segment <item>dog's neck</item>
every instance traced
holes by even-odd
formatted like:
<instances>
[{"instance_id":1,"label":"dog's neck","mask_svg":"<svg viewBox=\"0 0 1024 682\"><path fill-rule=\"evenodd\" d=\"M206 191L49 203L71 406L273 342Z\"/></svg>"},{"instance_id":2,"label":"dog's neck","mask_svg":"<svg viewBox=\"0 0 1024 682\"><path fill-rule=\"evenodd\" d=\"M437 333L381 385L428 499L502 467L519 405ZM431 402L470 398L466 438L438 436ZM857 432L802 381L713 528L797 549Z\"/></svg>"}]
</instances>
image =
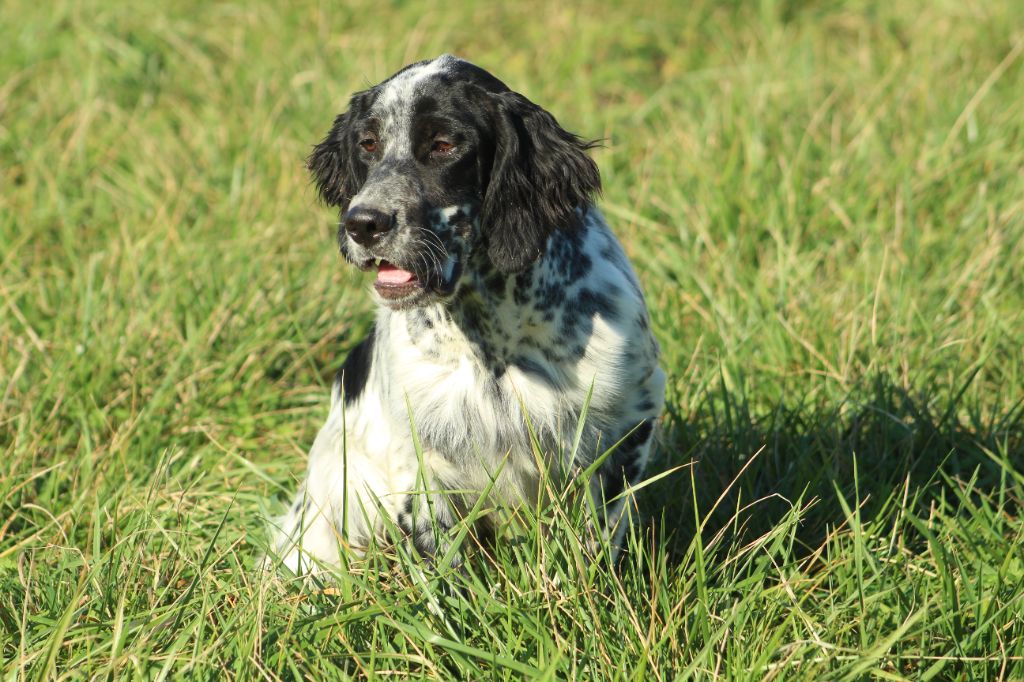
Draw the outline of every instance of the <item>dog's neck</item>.
<instances>
[{"instance_id":1,"label":"dog's neck","mask_svg":"<svg viewBox=\"0 0 1024 682\"><path fill-rule=\"evenodd\" d=\"M466 264L465 272L454 295L446 301L403 311L383 310L382 314L407 334L409 343L439 363L457 365L469 356L489 372L500 377L510 364L538 372L541 365L549 368L562 363L574 363L582 357L593 329L592 316L599 313L608 318L613 315L614 291L578 287L594 266L587 244L594 232L585 227L575 231L557 231L550 237L543 256L519 273L505 274L493 265L483 250L475 251Z\"/></svg>"},{"instance_id":2,"label":"dog's neck","mask_svg":"<svg viewBox=\"0 0 1024 682\"><path fill-rule=\"evenodd\" d=\"M451 299L403 311L383 311L390 319L391 323L404 323L410 342L425 354L442 362L458 363L468 352L484 367L500 375L514 358L516 345L523 336L522 324L527 315L528 301L521 296L518 302L515 293L517 274L504 275L482 257L471 264Z\"/></svg>"}]
</instances>

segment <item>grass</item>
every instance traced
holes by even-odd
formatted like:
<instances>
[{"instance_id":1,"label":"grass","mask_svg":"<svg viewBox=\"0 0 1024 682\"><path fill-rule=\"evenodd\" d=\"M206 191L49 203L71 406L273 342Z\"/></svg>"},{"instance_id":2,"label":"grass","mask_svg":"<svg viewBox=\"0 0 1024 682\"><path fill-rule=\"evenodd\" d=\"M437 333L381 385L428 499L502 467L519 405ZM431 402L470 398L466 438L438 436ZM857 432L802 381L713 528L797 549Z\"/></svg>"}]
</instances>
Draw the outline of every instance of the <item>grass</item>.
<instances>
[{"instance_id":1,"label":"grass","mask_svg":"<svg viewBox=\"0 0 1024 682\"><path fill-rule=\"evenodd\" d=\"M5 3L0 66L0 655L6 679L154 678L719 679L1024 679L1024 143L1024 6L1014 0L678 2L478 3L121 3L13 0ZM326 412L329 379L372 320L362 275L342 266L330 242L334 215L316 204L301 162L350 94L415 59L448 51L468 56L554 112L568 128L607 142L596 154L607 187L602 203L644 281L670 381L660 468L683 467L641 491L645 519L618 571L580 561L573 509L551 508L501 545L492 560L475 562L466 578L422 571L401 547L375 553L326 590L308 590L252 571L265 540L263 515L278 511L303 471L305 452Z\"/></svg>"}]
</instances>

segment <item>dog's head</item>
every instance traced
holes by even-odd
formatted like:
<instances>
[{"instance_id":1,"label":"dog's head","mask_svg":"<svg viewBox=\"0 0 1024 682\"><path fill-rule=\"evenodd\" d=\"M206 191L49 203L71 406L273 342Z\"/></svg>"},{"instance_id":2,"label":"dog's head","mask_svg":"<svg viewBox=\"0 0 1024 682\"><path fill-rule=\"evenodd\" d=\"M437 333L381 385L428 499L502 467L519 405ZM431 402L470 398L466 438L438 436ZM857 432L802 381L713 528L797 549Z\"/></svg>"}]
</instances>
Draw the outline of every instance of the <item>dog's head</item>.
<instances>
[{"instance_id":1,"label":"dog's head","mask_svg":"<svg viewBox=\"0 0 1024 682\"><path fill-rule=\"evenodd\" d=\"M378 85L352 96L348 111L338 116L326 138L315 147L307 163L323 201L340 209L338 239L345 258L364 270L377 269L375 288L383 303L394 308L404 308L451 296L472 256L484 254L494 267L506 274L522 271L541 256L552 230L577 228L591 196L601 188L597 165L584 153L591 145L561 128L551 115L487 72L463 60L447 55L411 65Z\"/></svg>"}]
</instances>

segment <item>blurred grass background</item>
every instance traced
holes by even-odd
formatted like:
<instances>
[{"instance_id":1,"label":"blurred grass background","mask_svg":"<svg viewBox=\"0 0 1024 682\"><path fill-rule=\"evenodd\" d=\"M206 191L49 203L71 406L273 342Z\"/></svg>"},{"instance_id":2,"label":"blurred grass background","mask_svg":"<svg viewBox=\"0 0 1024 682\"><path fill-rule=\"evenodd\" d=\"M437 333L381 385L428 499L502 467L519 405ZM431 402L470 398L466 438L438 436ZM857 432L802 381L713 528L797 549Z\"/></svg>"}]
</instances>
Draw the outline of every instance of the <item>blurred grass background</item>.
<instances>
[{"instance_id":1,"label":"blurred grass background","mask_svg":"<svg viewBox=\"0 0 1024 682\"><path fill-rule=\"evenodd\" d=\"M611 3L221 2L123 3L7 0L2 10L0 52L0 652L9 678L122 676L545 678L1019 679L1024 676L1024 521L1024 63L1024 5L1013 0L680 2ZM343 266L333 244L335 214L317 205L302 160L354 92L411 62L447 51L469 58L554 113L566 128L606 143L595 154L605 180L603 207L644 282L670 380L661 467L693 464L642 491L649 520L618 574L571 561L571 536L537 534L476 569L469 591L450 593L446 576L422 576L405 553L354 571L337 589L311 594L252 573L263 539L263 515L302 475L305 453L326 412L329 379L372 320L363 275Z\"/></svg>"}]
</instances>

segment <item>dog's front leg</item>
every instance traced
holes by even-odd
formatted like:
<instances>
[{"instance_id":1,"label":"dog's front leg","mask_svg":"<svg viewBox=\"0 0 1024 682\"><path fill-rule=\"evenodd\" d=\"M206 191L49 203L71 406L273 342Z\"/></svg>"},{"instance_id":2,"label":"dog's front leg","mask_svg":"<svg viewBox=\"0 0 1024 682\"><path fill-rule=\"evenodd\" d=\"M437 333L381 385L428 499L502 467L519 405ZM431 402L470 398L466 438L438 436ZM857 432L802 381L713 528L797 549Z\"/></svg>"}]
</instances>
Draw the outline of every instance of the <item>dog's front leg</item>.
<instances>
[{"instance_id":1,"label":"dog's front leg","mask_svg":"<svg viewBox=\"0 0 1024 682\"><path fill-rule=\"evenodd\" d=\"M311 449L306 477L287 513L278 520L272 551L295 574L317 572L324 567L338 567L343 552L359 555L390 526L399 524L417 486L417 462L405 439L392 437L381 418L381 411L363 399L347 405L341 400L336 400Z\"/></svg>"},{"instance_id":2,"label":"dog's front leg","mask_svg":"<svg viewBox=\"0 0 1024 682\"><path fill-rule=\"evenodd\" d=\"M462 566L462 557L459 551L452 552L451 531L458 519L454 497L440 490L426 490L422 489L406 497L404 508L398 515L398 526L416 551L429 565L435 566L447 557L447 565L456 568Z\"/></svg>"},{"instance_id":3,"label":"dog's front leg","mask_svg":"<svg viewBox=\"0 0 1024 682\"><path fill-rule=\"evenodd\" d=\"M608 542L612 560L616 560L623 547L626 531L636 520L635 500L628 489L642 480L653 442L654 421L646 418L634 426L625 430L615 450L610 452L591 483L591 493L600 510L600 530L604 542Z\"/></svg>"}]
</instances>

